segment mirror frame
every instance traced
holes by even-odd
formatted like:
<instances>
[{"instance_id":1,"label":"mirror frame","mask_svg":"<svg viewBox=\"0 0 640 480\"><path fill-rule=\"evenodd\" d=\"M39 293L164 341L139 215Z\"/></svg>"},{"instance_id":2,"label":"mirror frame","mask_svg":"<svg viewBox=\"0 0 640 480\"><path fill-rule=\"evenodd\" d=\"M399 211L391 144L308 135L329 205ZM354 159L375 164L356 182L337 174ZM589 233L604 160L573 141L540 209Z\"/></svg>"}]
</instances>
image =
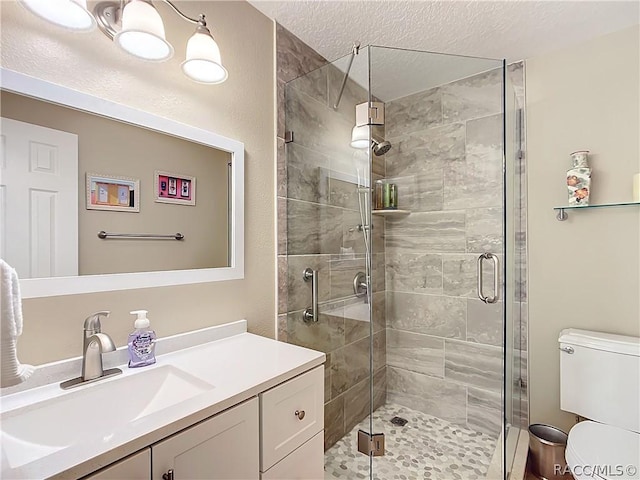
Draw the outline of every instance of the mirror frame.
<instances>
[{"instance_id":1,"label":"mirror frame","mask_svg":"<svg viewBox=\"0 0 640 480\"><path fill-rule=\"evenodd\" d=\"M231 175L230 254L230 266L226 267L97 275L68 276L28 279L20 279L22 298L32 298L156 287L244 279L244 144L218 134L126 106L11 70L0 68L0 89L10 92L113 119L125 123L191 141L230 153L232 157Z\"/></svg>"}]
</instances>

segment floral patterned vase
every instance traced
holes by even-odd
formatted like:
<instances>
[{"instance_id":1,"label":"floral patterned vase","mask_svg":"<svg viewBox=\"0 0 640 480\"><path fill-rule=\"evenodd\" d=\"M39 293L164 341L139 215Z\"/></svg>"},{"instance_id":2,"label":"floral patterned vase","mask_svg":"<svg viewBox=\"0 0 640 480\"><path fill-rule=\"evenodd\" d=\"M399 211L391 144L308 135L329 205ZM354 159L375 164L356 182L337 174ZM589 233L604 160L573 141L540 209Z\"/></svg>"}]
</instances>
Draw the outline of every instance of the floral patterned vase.
<instances>
[{"instance_id":1,"label":"floral patterned vase","mask_svg":"<svg viewBox=\"0 0 640 480\"><path fill-rule=\"evenodd\" d=\"M591 169L588 165L588 155L589 151L584 150L574 152L570 154L574 167L567 171L567 182L569 206L587 206L589 202L591 178Z\"/></svg>"}]
</instances>

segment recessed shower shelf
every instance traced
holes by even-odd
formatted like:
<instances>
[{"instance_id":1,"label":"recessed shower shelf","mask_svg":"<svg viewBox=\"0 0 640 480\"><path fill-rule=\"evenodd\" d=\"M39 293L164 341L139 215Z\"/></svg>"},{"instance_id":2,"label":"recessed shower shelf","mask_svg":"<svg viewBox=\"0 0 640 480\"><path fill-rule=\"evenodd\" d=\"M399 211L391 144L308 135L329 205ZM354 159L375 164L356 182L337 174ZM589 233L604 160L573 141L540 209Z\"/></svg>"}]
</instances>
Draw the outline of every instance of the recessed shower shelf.
<instances>
[{"instance_id":1,"label":"recessed shower shelf","mask_svg":"<svg viewBox=\"0 0 640 480\"><path fill-rule=\"evenodd\" d=\"M553 207L557 212L556 218L560 221L564 221L569 217L565 210L584 210L598 208L610 207L631 206L640 206L640 202L615 202L617 203L599 204L590 205L582 206L565 206Z\"/></svg>"},{"instance_id":2,"label":"recessed shower shelf","mask_svg":"<svg viewBox=\"0 0 640 480\"><path fill-rule=\"evenodd\" d=\"M405 216L410 214L411 212L407 210L393 209L382 209L378 210L372 210L371 214L375 215L386 216Z\"/></svg>"}]
</instances>

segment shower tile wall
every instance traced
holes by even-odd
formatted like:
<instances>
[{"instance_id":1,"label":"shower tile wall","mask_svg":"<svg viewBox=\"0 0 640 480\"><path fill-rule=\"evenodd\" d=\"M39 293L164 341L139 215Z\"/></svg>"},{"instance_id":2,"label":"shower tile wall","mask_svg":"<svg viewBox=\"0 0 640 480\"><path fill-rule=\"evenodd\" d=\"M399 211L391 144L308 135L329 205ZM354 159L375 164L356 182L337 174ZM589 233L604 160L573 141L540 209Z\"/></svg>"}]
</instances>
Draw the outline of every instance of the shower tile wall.
<instances>
[{"instance_id":1,"label":"shower tile wall","mask_svg":"<svg viewBox=\"0 0 640 480\"><path fill-rule=\"evenodd\" d=\"M413 212L408 216L386 220L386 243L387 394L389 401L415 409L470 428L497 436L501 427L502 353L502 303L486 305L476 298L476 258L485 251L496 253L503 259L502 228L502 164L501 71L492 71L388 102L386 112L386 136L395 147L385 157L386 178L399 185L399 207ZM486 274L486 285L493 284L490 276Z\"/></svg>"},{"instance_id":2,"label":"shower tile wall","mask_svg":"<svg viewBox=\"0 0 640 480\"><path fill-rule=\"evenodd\" d=\"M366 165L367 153L350 148L351 129L355 123L355 105L367 100L366 90L349 80L338 111L332 109L344 74L281 26L276 25L278 92L278 340L324 351L328 355L325 367L325 448L329 448L369 414L370 396L369 364L370 340L369 305L353 295L353 280L358 271L365 271L364 240L357 226L361 223L355 179L354 155L362 155ZM373 287L374 364L375 406L384 405L386 389L385 327L384 222L377 217L374 222L373 247L376 253L372 259L376 281ZM311 305L311 286L302 280L302 272L307 266L319 271L320 320L315 325L302 322L302 311ZM284 145L285 115L287 126L294 125L294 142ZM337 175L337 171L351 176ZM286 83L298 78L287 87Z\"/></svg>"}]
</instances>

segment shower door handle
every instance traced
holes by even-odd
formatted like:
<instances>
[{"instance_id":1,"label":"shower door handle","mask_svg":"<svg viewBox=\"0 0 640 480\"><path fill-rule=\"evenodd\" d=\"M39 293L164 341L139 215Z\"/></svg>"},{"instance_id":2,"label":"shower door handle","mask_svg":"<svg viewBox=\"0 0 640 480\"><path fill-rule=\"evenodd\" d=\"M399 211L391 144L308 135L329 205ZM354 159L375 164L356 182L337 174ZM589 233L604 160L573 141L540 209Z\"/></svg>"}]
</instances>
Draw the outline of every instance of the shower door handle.
<instances>
[{"instance_id":1,"label":"shower door handle","mask_svg":"<svg viewBox=\"0 0 640 480\"><path fill-rule=\"evenodd\" d=\"M303 273L303 280L307 282L311 281L312 297L312 307L305 309L303 313L303 320L308 323L314 322L312 323L318 322L319 318L319 313L318 304L319 300L318 287L318 271L311 268L306 268Z\"/></svg>"},{"instance_id":2,"label":"shower door handle","mask_svg":"<svg viewBox=\"0 0 640 480\"><path fill-rule=\"evenodd\" d=\"M486 252L478 256L477 265L477 293L480 300L487 304L492 304L497 302L499 298L500 279L499 274L499 258L494 254ZM494 296L485 296L483 289L484 285L483 276L483 268L484 260L492 260L494 268Z\"/></svg>"}]
</instances>

